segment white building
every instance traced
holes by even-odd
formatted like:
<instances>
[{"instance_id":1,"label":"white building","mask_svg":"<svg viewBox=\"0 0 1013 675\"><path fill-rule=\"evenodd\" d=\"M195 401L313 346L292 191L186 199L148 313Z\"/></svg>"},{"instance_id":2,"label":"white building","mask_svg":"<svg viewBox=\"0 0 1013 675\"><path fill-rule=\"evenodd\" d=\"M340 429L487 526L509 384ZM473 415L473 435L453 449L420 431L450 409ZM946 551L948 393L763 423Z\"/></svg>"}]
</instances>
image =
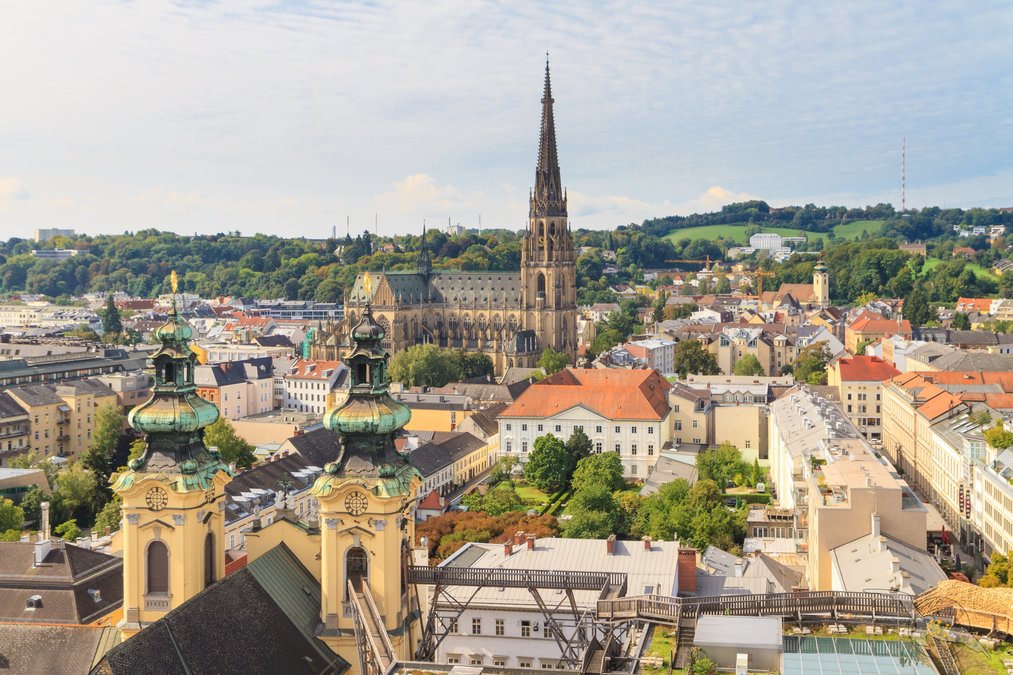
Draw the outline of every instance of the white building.
<instances>
[{"instance_id":1,"label":"white building","mask_svg":"<svg viewBox=\"0 0 1013 675\"><path fill-rule=\"evenodd\" d=\"M646 367L656 370L664 374L671 374L674 370L674 356L676 343L672 340L659 338L651 338L646 340L628 343L624 346L631 356L637 359L642 360Z\"/></svg>"},{"instance_id":2,"label":"white building","mask_svg":"<svg viewBox=\"0 0 1013 675\"><path fill-rule=\"evenodd\" d=\"M341 361L314 361L299 359L283 377L284 393L284 408L304 412L312 412L322 415L334 404L332 398L343 385L347 385L347 368Z\"/></svg>"},{"instance_id":3,"label":"white building","mask_svg":"<svg viewBox=\"0 0 1013 675\"><path fill-rule=\"evenodd\" d=\"M451 620L458 608L441 595L436 601L437 611L450 624L451 630L438 649L436 661L467 666L509 667L527 669L562 669L560 648L546 624L544 615L530 592L523 588L503 588L491 585L479 589L454 624ZM627 595L655 594L665 596L677 596L679 542L659 542L588 540L531 537L504 544L469 543L442 563L442 567L611 572L627 574ZM572 611L562 590L542 590L541 594L564 634L568 637L576 630ZM578 612L593 611L601 592L572 591ZM469 587L451 587L446 590L455 600L464 603L476 589Z\"/></svg>"},{"instance_id":4,"label":"white building","mask_svg":"<svg viewBox=\"0 0 1013 675\"><path fill-rule=\"evenodd\" d=\"M662 448L671 442L671 412L667 396L671 385L654 370L619 370L615 369L585 370L566 369L528 387L499 417L500 450L504 455L516 457L522 464L526 462L537 438L546 435L553 435L565 442L577 428L582 429L591 441L595 452L615 451L621 456L625 476L632 478L647 478Z\"/></svg>"}]
</instances>

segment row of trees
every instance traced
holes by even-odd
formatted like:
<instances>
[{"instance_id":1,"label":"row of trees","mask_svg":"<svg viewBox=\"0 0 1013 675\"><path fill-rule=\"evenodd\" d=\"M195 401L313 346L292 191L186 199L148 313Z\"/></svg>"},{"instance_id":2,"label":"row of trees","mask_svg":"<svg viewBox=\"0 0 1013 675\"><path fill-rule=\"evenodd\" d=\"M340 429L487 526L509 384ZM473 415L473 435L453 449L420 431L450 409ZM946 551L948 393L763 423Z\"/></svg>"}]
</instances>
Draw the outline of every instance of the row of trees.
<instances>
[{"instance_id":1,"label":"row of trees","mask_svg":"<svg viewBox=\"0 0 1013 675\"><path fill-rule=\"evenodd\" d=\"M407 386L430 386L441 387L450 382L456 382L466 379L494 374L494 366L490 357L484 353L467 352L462 349L442 349L433 343L424 345L414 345L396 354L390 359L389 374L391 380L403 383Z\"/></svg>"}]
</instances>

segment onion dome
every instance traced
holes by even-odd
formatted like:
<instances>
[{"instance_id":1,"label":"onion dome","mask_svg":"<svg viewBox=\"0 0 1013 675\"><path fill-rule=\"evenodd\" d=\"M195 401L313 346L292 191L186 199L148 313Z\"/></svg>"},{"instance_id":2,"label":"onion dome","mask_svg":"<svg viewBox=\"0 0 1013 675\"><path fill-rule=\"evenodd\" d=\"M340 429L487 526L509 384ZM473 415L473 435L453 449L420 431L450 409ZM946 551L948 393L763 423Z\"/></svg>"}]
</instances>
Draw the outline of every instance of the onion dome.
<instances>
[{"instance_id":1,"label":"onion dome","mask_svg":"<svg viewBox=\"0 0 1013 675\"><path fill-rule=\"evenodd\" d=\"M174 303L166 322L157 328L154 334L156 338L164 344L172 344L177 345L188 342L192 338L193 332L191 328L179 315L176 309L175 303Z\"/></svg>"},{"instance_id":2,"label":"onion dome","mask_svg":"<svg viewBox=\"0 0 1013 675\"><path fill-rule=\"evenodd\" d=\"M323 423L326 428L344 435L363 434L389 434L399 429L409 422L411 415L409 408L386 395L375 399L349 399L345 406L329 410L326 414Z\"/></svg>"},{"instance_id":3,"label":"onion dome","mask_svg":"<svg viewBox=\"0 0 1013 675\"><path fill-rule=\"evenodd\" d=\"M164 396L154 395L149 400L132 410L128 416L128 422L132 428L141 433L192 433L211 425L221 416L216 406L198 396L194 391L177 396Z\"/></svg>"},{"instance_id":4,"label":"onion dome","mask_svg":"<svg viewBox=\"0 0 1013 675\"><path fill-rule=\"evenodd\" d=\"M352 331L352 337L355 342L362 343L372 346L377 344L383 340L385 336L384 330L373 318L371 310L368 305L362 317Z\"/></svg>"}]
</instances>

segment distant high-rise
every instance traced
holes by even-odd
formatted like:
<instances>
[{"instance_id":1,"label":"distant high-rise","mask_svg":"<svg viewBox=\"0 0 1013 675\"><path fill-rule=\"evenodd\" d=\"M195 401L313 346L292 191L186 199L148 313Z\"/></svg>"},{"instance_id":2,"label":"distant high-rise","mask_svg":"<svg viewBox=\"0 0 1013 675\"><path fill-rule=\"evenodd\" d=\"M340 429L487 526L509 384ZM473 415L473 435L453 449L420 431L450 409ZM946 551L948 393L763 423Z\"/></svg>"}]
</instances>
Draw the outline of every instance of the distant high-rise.
<instances>
[{"instance_id":1,"label":"distant high-rise","mask_svg":"<svg viewBox=\"0 0 1013 675\"><path fill-rule=\"evenodd\" d=\"M35 241L39 243L43 243L60 236L70 238L74 237L76 233L73 229L47 228L35 229Z\"/></svg>"}]
</instances>

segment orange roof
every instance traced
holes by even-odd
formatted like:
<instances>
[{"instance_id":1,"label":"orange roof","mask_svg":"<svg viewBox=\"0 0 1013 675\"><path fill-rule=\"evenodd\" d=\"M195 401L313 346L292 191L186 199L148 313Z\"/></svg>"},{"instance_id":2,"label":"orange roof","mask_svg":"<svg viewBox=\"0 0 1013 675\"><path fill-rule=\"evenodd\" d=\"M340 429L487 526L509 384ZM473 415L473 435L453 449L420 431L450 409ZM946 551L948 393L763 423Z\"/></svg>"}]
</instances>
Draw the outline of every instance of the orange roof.
<instances>
[{"instance_id":1,"label":"orange roof","mask_svg":"<svg viewBox=\"0 0 1013 675\"><path fill-rule=\"evenodd\" d=\"M433 490L420 502L417 508L421 509L442 511L444 507L444 501L440 496L436 490Z\"/></svg>"},{"instance_id":2,"label":"orange roof","mask_svg":"<svg viewBox=\"0 0 1013 675\"><path fill-rule=\"evenodd\" d=\"M1001 386L1002 390L1007 393L1013 393L1013 372L1005 371L941 371L917 373L927 381L945 385L986 385L993 384Z\"/></svg>"},{"instance_id":3,"label":"orange roof","mask_svg":"<svg viewBox=\"0 0 1013 675\"><path fill-rule=\"evenodd\" d=\"M341 366L341 362L335 360L331 361L319 360L315 361L299 359L293 365L285 377L289 379L303 379L321 381L329 379Z\"/></svg>"},{"instance_id":4,"label":"orange roof","mask_svg":"<svg viewBox=\"0 0 1013 675\"><path fill-rule=\"evenodd\" d=\"M989 298L966 298L962 297L958 299L956 306L956 311L967 312L989 313L993 300Z\"/></svg>"},{"instance_id":5,"label":"orange roof","mask_svg":"<svg viewBox=\"0 0 1013 675\"><path fill-rule=\"evenodd\" d=\"M918 411L931 420L936 418L963 404L960 397L932 385L922 391L931 396L927 401L918 407Z\"/></svg>"},{"instance_id":6,"label":"orange roof","mask_svg":"<svg viewBox=\"0 0 1013 675\"><path fill-rule=\"evenodd\" d=\"M501 413L500 417L544 418L553 416L577 406L581 406L607 419L662 420L669 414L667 395L671 385L654 370L566 369L530 386L507 408Z\"/></svg>"},{"instance_id":7,"label":"orange roof","mask_svg":"<svg viewBox=\"0 0 1013 675\"><path fill-rule=\"evenodd\" d=\"M910 335L912 331L909 320L903 320L899 322L891 319L877 319L861 316L848 327L851 332L866 333L889 334L895 334Z\"/></svg>"},{"instance_id":8,"label":"orange roof","mask_svg":"<svg viewBox=\"0 0 1013 675\"><path fill-rule=\"evenodd\" d=\"M1005 393L1001 394L986 394L986 402L989 407L998 410L1004 410L1013 409L1013 393Z\"/></svg>"},{"instance_id":9,"label":"orange roof","mask_svg":"<svg viewBox=\"0 0 1013 675\"><path fill-rule=\"evenodd\" d=\"M859 355L849 358L840 358L835 365L839 370L842 381L883 381L897 376L901 372L880 357Z\"/></svg>"}]
</instances>

